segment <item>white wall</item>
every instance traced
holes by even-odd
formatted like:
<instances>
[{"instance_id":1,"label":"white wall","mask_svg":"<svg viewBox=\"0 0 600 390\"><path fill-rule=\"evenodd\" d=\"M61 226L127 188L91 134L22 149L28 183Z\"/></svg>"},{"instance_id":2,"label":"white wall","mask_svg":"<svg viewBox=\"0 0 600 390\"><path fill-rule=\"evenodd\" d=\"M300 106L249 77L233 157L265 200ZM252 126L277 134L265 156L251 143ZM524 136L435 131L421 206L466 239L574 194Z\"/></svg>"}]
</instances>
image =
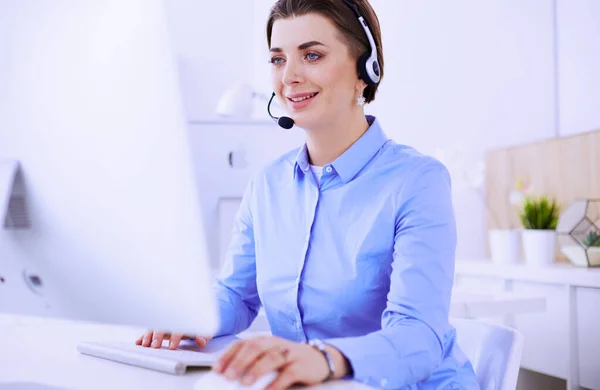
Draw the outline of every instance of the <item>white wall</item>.
<instances>
[{"instance_id":1,"label":"white wall","mask_svg":"<svg viewBox=\"0 0 600 390\"><path fill-rule=\"evenodd\" d=\"M182 89L188 120L193 121L212 119L216 117L215 111L219 98L226 88L237 81L248 81L252 79L252 64L254 60L253 41L253 5L251 1L245 0L221 1L169 0L165 3L174 52L179 68Z\"/></svg>"},{"instance_id":2,"label":"white wall","mask_svg":"<svg viewBox=\"0 0 600 390\"><path fill-rule=\"evenodd\" d=\"M558 76L559 101L560 135L567 135L600 129L600 1L594 0L557 0L557 22L558 30L557 48L559 77Z\"/></svg>"}]
</instances>

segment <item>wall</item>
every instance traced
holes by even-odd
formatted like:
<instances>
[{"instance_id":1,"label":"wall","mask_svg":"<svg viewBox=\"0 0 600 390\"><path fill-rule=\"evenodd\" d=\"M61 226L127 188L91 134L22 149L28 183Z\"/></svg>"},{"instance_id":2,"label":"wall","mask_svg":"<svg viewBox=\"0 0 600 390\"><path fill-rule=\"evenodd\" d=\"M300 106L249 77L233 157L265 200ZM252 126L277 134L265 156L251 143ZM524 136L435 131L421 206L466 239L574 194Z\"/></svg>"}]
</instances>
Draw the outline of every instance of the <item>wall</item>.
<instances>
[{"instance_id":1,"label":"wall","mask_svg":"<svg viewBox=\"0 0 600 390\"><path fill-rule=\"evenodd\" d=\"M596 0L557 0L557 24L558 28L557 53L560 134L567 135L600 128L600 3Z\"/></svg>"},{"instance_id":2,"label":"wall","mask_svg":"<svg viewBox=\"0 0 600 390\"><path fill-rule=\"evenodd\" d=\"M254 56L252 34L247 33L253 31L253 2L246 0L240 0L227 1L167 0L165 4L172 43L179 68L183 98L189 121L194 121L212 119L216 117L215 111L219 98L226 88L238 81L247 81L252 79L252 64Z\"/></svg>"}]
</instances>

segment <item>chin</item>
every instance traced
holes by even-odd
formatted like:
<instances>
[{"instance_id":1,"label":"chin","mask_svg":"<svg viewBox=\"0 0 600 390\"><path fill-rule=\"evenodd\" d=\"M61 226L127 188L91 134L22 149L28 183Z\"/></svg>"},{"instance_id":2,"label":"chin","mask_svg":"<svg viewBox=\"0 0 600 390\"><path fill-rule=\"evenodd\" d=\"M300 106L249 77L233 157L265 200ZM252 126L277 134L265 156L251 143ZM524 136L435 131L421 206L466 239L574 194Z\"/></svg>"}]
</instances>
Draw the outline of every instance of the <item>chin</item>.
<instances>
[{"instance_id":1,"label":"chin","mask_svg":"<svg viewBox=\"0 0 600 390\"><path fill-rule=\"evenodd\" d=\"M322 113L307 111L291 113L290 117L293 118L295 125L302 128L307 130L316 129L323 126L328 120L328 116Z\"/></svg>"}]
</instances>

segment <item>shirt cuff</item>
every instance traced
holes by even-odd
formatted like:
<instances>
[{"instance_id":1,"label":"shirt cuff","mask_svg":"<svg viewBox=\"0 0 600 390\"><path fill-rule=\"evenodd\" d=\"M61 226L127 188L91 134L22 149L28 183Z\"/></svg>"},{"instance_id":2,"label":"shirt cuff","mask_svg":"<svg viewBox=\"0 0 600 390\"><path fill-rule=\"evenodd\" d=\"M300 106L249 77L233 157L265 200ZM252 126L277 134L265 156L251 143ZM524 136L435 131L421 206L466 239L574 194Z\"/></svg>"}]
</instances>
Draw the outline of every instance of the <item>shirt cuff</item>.
<instances>
[{"instance_id":1,"label":"shirt cuff","mask_svg":"<svg viewBox=\"0 0 600 390\"><path fill-rule=\"evenodd\" d=\"M337 338L323 340L323 342L339 350L346 358L350 362L351 375L344 379L353 379L374 387L381 388L388 388L389 384L388 379L376 374L386 370L381 370L380 366L384 361L389 360L390 344L385 338L375 333L359 337Z\"/></svg>"}]
</instances>

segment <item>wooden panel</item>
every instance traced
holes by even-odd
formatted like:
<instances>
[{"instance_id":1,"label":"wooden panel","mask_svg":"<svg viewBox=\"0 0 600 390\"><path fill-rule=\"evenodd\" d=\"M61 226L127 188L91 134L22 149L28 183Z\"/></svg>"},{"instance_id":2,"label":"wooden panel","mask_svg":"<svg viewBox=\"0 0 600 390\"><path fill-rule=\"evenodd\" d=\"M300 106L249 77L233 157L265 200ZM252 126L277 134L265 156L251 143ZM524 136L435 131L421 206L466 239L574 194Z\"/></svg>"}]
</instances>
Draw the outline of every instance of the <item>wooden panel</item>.
<instances>
[{"instance_id":1,"label":"wooden panel","mask_svg":"<svg viewBox=\"0 0 600 390\"><path fill-rule=\"evenodd\" d=\"M521 228L517 210L510 204L509 197L518 179L531 181L532 192L537 195L543 194L555 197L563 209L576 199L587 198L600 198L600 130L567 137L557 138L541 142L488 151L486 155L486 189L488 209L486 216L487 228ZM566 261L562 255L556 254L560 262Z\"/></svg>"}]
</instances>

